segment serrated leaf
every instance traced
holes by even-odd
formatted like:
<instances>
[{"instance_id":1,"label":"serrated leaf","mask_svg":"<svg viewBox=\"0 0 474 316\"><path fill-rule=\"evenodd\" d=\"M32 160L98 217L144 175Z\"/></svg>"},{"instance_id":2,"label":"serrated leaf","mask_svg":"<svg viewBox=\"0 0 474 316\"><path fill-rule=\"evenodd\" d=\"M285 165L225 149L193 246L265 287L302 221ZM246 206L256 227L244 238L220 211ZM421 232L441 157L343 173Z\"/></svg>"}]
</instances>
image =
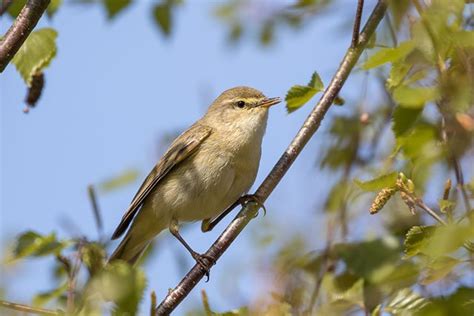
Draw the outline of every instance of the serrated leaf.
<instances>
[{"instance_id":1,"label":"serrated leaf","mask_svg":"<svg viewBox=\"0 0 474 316\"><path fill-rule=\"evenodd\" d=\"M30 256L38 257L53 254L59 254L61 250L67 246L67 243L65 242L58 241L55 234L53 233L43 236L33 231L29 231L22 234L17 240L16 245L14 249L14 259L18 259Z\"/></svg>"},{"instance_id":2,"label":"serrated leaf","mask_svg":"<svg viewBox=\"0 0 474 316\"><path fill-rule=\"evenodd\" d=\"M385 188L391 187L395 185L397 180L398 174L397 172L390 172L392 173L382 175L368 181L361 181L357 179L354 179L354 181L362 190L367 191L377 191L382 189Z\"/></svg>"},{"instance_id":3,"label":"serrated leaf","mask_svg":"<svg viewBox=\"0 0 474 316\"><path fill-rule=\"evenodd\" d=\"M68 282L65 282L57 288L53 289L49 291L40 293L34 296L32 302L34 306L42 306L46 304L52 300L57 298L64 294L66 291L68 287Z\"/></svg>"},{"instance_id":4,"label":"serrated leaf","mask_svg":"<svg viewBox=\"0 0 474 316\"><path fill-rule=\"evenodd\" d=\"M109 264L98 274L92 278L88 285L86 297L92 300L99 300L103 302L111 301L116 305L111 315L135 315L138 309L138 305L143 296L144 291L146 284L146 279L142 270L131 266L124 262L114 262Z\"/></svg>"},{"instance_id":5,"label":"serrated leaf","mask_svg":"<svg viewBox=\"0 0 474 316\"><path fill-rule=\"evenodd\" d=\"M395 102L396 102L403 107L419 109L423 107L427 102L433 101L437 99L439 94L436 87L416 87L400 86L395 89L394 90L392 95Z\"/></svg>"},{"instance_id":6,"label":"serrated leaf","mask_svg":"<svg viewBox=\"0 0 474 316\"><path fill-rule=\"evenodd\" d=\"M406 235L404 243L405 249L405 258L409 258L418 254L426 247L429 241L435 230L435 226L415 226L410 229Z\"/></svg>"},{"instance_id":7,"label":"serrated leaf","mask_svg":"<svg viewBox=\"0 0 474 316\"><path fill-rule=\"evenodd\" d=\"M317 72L314 72L310 81L307 86L297 85L290 88L286 95L285 100L287 104L286 109L287 107L288 114L298 109L306 103L317 93L323 90L324 88L322 81Z\"/></svg>"},{"instance_id":8,"label":"serrated leaf","mask_svg":"<svg viewBox=\"0 0 474 316\"><path fill-rule=\"evenodd\" d=\"M49 65L51 61L56 55L56 42L57 32L51 28L44 28L37 31L32 32L12 60L12 62L16 67L22 77L27 85L31 86L32 76L40 72Z\"/></svg>"},{"instance_id":9,"label":"serrated leaf","mask_svg":"<svg viewBox=\"0 0 474 316\"><path fill-rule=\"evenodd\" d=\"M420 253L433 259L435 259L449 254L457 250L474 237L474 232L471 227L462 225L452 224L438 227L430 226L418 226L412 227L406 235L405 244L405 258L411 257Z\"/></svg>"},{"instance_id":10,"label":"serrated leaf","mask_svg":"<svg viewBox=\"0 0 474 316\"><path fill-rule=\"evenodd\" d=\"M405 41L407 42L400 43L398 47L392 48L382 48L368 59L362 66L362 69L366 70L377 67L386 63L391 62L395 62L403 58L409 54L413 49L415 44L411 41Z\"/></svg>"},{"instance_id":11,"label":"serrated leaf","mask_svg":"<svg viewBox=\"0 0 474 316\"><path fill-rule=\"evenodd\" d=\"M396 106L392 118L392 130L396 138L400 137L409 131L420 116L423 109L419 108L408 108L400 106Z\"/></svg>"},{"instance_id":12,"label":"serrated leaf","mask_svg":"<svg viewBox=\"0 0 474 316\"><path fill-rule=\"evenodd\" d=\"M315 89L319 91L321 91L324 89L324 85L318 73L316 72L314 72L309 83L308 82L308 86Z\"/></svg>"},{"instance_id":13,"label":"serrated leaf","mask_svg":"<svg viewBox=\"0 0 474 316\"><path fill-rule=\"evenodd\" d=\"M131 0L103 0L103 4L106 10L109 19L111 19L118 15L117 14L121 12L129 6L132 2Z\"/></svg>"},{"instance_id":14,"label":"serrated leaf","mask_svg":"<svg viewBox=\"0 0 474 316\"><path fill-rule=\"evenodd\" d=\"M457 259L449 256L444 256L437 258L429 263L427 270L424 273L423 277L420 281L420 284L424 285L428 285L444 278L452 271L455 266L462 262Z\"/></svg>"},{"instance_id":15,"label":"serrated leaf","mask_svg":"<svg viewBox=\"0 0 474 316\"><path fill-rule=\"evenodd\" d=\"M88 270L90 275L93 276L102 269L105 263L106 255L105 249L104 249L103 245L96 243L86 243L81 249L81 253L80 253L82 261Z\"/></svg>"}]
</instances>

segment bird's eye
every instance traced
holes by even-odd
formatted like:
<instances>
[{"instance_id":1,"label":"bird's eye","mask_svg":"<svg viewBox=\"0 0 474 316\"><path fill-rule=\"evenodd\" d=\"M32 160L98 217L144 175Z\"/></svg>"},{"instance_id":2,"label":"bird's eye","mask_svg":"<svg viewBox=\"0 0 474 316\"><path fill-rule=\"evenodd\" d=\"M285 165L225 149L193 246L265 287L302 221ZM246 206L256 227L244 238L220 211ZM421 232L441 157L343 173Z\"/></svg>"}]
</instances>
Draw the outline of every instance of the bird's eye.
<instances>
[{"instance_id":1,"label":"bird's eye","mask_svg":"<svg viewBox=\"0 0 474 316\"><path fill-rule=\"evenodd\" d=\"M237 102L237 107L242 108L244 108L245 104L245 102L241 100Z\"/></svg>"}]
</instances>

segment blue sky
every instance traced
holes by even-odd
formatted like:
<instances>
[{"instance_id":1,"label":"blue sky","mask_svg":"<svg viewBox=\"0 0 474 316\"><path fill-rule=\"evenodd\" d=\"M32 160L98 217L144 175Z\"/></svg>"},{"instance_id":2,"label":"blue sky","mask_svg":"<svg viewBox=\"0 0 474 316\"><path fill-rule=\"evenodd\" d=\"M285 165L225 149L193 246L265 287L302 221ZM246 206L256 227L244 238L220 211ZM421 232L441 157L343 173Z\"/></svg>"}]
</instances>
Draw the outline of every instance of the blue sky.
<instances>
[{"instance_id":1,"label":"blue sky","mask_svg":"<svg viewBox=\"0 0 474 316\"><path fill-rule=\"evenodd\" d=\"M300 31L284 30L277 32L276 42L268 48L261 48L256 42L247 40L233 47L226 42L226 28L211 15L214 2L189 1L177 10L172 36L166 40L154 25L150 12L150 1L136 2L113 21L108 21L103 10L98 6L63 5L52 21L42 20L39 27L51 26L58 30L58 54L46 72L46 87L38 106L27 115L22 113L25 85L11 64L0 77L1 149L1 242L5 247L13 236L23 231L33 229L41 233L55 231L64 238L76 233L64 225L65 218L79 228L80 232L94 239L97 235L86 192L87 184L96 184L121 173L126 167L140 170L140 180L119 190L98 196L107 232L111 234L143 178L158 159L159 141L163 135L189 126L203 114L207 106L221 91L237 85L248 85L262 90L266 95L283 97L291 85L306 83L316 69L327 84L350 41L350 28L344 28L352 22L352 11L343 0L323 14L317 16ZM315 162L321 142L326 136L323 129L308 146L267 202L268 215L255 220L213 269L210 283L201 283L180 307L182 312L199 303L201 289L206 289L216 309L231 309L251 302L251 293L259 288L248 290L248 282L269 277L264 272L265 255L271 253L273 245L255 255L252 238L258 233L258 225L273 223L279 228L273 243L283 242L289 231L302 230L314 235L313 246L319 246L325 233L321 226L322 216L316 216L319 198L328 190L328 179L317 170ZM262 162L256 184L260 183L284 150L315 103L316 99L302 109L288 116L283 104L272 109L264 142ZM173 239L166 235L156 255L144 269L149 280L147 294L153 288L160 298L179 281L184 272L177 267L175 252L185 252ZM5 274L4 282L8 282L7 298L27 302L33 293L48 289L50 278L47 259L26 262ZM222 223L211 233L201 234L199 224L192 224L184 235L198 251L205 251L223 228ZM360 80L351 82L343 90L348 105L360 94ZM229 271L239 271L238 277L229 281ZM334 108L332 113L342 113L345 108ZM0 29L3 33L9 23L2 23ZM367 13L374 1L367 1ZM257 267L252 271L245 271L245 267Z\"/></svg>"}]
</instances>

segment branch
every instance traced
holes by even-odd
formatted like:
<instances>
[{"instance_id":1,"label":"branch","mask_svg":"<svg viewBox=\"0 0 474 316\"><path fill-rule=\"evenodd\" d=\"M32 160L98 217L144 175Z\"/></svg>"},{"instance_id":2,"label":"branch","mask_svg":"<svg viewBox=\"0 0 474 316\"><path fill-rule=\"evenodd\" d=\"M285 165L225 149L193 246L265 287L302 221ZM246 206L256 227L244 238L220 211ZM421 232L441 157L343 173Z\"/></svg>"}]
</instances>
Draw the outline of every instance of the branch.
<instances>
[{"instance_id":1,"label":"branch","mask_svg":"<svg viewBox=\"0 0 474 316\"><path fill-rule=\"evenodd\" d=\"M318 103L312 111L295 137L292 142L255 193L259 201L264 202L279 183L299 154L310 139L319 127L326 113L332 104L359 58L369 39L371 37L384 15L386 10L386 0L379 0L359 37L359 42L356 47L349 48L344 57L338 69ZM259 207L254 203L248 203L238 214L205 254L217 261L239 234L255 215ZM206 272L202 265L196 264L174 289L170 290L167 296L155 310L155 315L167 315L171 313L190 292L198 282L202 279Z\"/></svg>"},{"instance_id":2,"label":"branch","mask_svg":"<svg viewBox=\"0 0 474 316\"><path fill-rule=\"evenodd\" d=\"M47 309L31 307L26 305L9 302L1 300L0 301L0 306L6 308L15 310L32 314L43 315L64 315L64 313L60 311L51 310Z\"/></svg>"},{"instance_id":3,"label":"branch","mask_svg":"<svg viewBox=\"0 0 474 316\"><path fill-rule=\"evenodd\" d=\"M351 45L352 49L358 45L359 41L360 26L361 22L363 8L364 4L364 0L358 0L357 8L356 13L353 29L353 33Z\"/></svg>"},{"instance_id":4,"label":"branch","mask_svg":"<svg viewBox=\"0 0 474 316\"><path fill-rule=\"evenodd\" d=\"M17 52L36 25L46 9L50 2L50 0L29 0L25 5L14 22L0 42L0 72L3 72L7 65Z\"/></svg>"}]
</instances>

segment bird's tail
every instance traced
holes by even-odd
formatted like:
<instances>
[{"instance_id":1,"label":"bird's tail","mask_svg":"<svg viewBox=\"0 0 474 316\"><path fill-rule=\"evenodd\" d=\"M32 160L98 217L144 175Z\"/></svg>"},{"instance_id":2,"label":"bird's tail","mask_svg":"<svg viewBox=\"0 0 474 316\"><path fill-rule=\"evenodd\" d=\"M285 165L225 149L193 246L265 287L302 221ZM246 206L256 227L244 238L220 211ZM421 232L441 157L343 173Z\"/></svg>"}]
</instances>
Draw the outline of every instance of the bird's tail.
<instances>
[{"instance_id":1,"label":"bird's tail","mask_svg":"<svg viewBox=\"0 0 474 316\"><path fill-rule=\"evenodd\" d=\"M122 260L127 262L132 265L135 265L136 263L141 257L149 245L151 241L149 240L144 240L141 238L137 238L134 235L132 230L130 230L110 257L108 261L109 263L118 260Z\"/></svg>"},{"instance_id":2,"label":"bird's tail","mask_svg":"<svg viewBox=\"0 0 474 316\"><path fill-rule=\"evenodd\" d=\"M109 258L109 262L116 260L122 260L134 265L140 258L155 236L157 235L168 226L167 221L159 221L149 220L154 216L149 214L149 208L144 207L134 220L131 226L123 239L117 248Z\"/></svg>"}]
</instances>

